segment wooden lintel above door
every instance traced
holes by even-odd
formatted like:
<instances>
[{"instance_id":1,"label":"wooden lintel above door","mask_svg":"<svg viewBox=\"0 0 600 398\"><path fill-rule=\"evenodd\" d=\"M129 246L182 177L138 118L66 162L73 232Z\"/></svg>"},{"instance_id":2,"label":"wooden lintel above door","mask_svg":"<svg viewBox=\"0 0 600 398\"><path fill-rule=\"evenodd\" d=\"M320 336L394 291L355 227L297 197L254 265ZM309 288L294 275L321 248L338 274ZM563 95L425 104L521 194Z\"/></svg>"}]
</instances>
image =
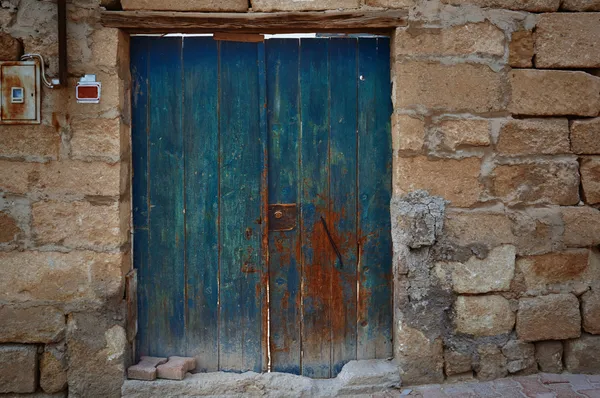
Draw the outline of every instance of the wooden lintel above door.
<instances>
[{"instance_id":1,"label":"wooden lintel above door","mask_svg":"<svg viewBox=\"0 0 600 398\"><path fill-rule=\"evenodd\" d=\"M101 21L104 26L123 29L131 33L212 33L216 32L257 33L297 33L310 32L369 33L388 34L395 28L407 25L408 13L404 10L368 10L365 11L288 12L258 13L218 13L184 12L130 11L103 11L101 15Z\"/></svg>"}]
</instances>

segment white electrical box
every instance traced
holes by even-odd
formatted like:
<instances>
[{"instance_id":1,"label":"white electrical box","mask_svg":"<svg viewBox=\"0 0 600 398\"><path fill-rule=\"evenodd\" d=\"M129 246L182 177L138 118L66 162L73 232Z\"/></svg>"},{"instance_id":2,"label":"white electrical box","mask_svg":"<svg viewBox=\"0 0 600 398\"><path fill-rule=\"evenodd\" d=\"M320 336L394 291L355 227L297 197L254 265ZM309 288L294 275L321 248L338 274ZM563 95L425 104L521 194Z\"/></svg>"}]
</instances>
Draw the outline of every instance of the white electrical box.
<instances>
[{"instance_id":1,"label":"white electrical box","mask_svg":"<svg viewBox=\"0 0 600 398\"><path fill-rule=\"evenodd\" d=\"M6 61L0 63L0 124L40 124L41 120L41 81L40 68L38 63L34 61Z\"/></svg>"}]
</instances>

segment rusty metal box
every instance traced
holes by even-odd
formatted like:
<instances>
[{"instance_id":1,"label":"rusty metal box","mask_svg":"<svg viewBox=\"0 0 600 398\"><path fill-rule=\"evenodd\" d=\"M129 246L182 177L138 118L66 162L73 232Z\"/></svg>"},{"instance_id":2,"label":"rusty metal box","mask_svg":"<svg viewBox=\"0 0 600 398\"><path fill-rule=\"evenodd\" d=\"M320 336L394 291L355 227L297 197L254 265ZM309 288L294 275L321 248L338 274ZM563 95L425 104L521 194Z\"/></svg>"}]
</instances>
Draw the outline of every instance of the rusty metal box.
<instances>
[{"instance_id":1,"label":"rusty metal box","mask_svg":"<svg viewBox=\"0 0 600 398\"><path fill-rule=\"evenodd\" d=\"M38 63L34 61L10 61L8 62L0 62L0 124L39 124L41 120L41 99L40 68Z\"/></svg>"}]
</instances>

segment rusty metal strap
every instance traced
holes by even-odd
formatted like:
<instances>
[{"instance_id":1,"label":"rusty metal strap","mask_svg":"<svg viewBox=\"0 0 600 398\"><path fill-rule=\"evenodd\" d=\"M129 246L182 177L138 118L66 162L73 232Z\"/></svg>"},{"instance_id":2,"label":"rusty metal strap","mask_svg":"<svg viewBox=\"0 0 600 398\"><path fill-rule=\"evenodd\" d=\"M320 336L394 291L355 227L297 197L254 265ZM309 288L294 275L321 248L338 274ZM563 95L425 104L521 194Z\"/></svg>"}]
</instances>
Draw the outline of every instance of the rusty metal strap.
<instances>
[{"instance_id":1,"label":"rusty metal strap","mask_svg":"<svg viewBox=\"0 0 600 398\"><path fill-rule=\"evenodd\" d=\"M340 263L340 268L343 268L343 262L341 254L336 245L328 229L326 222L322 216L320 218L322 223L324 227L330 243L334 250L337 256Z\"/></svg>"}]
</instances>

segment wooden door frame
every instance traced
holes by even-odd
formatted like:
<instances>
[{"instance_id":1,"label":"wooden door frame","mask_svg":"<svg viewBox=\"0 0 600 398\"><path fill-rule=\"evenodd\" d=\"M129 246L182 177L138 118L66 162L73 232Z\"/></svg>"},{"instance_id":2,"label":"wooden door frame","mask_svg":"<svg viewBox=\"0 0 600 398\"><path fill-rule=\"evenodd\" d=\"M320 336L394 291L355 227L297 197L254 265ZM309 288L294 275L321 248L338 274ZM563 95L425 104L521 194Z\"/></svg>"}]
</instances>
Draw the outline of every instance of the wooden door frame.
<instances>
[{"instance_id":1,"label":"wooden door frame","mask_svg":"<svg viewBox=\"0 0 600 398\"><path fill-rule=\"evenodd\" d=\"M172 12L144 11L102 11L101 16L101 22L103 26L110 28L117 28L131 34L205 33L225 32L242 33L375 33L385 35L391 35L396 27L407 26L408 18L408 12L404 10L371 10L361 11L348 11L299 12L245 13Z\"/></svg>"},{"instance_id":2,"label":"wooden door frame","mask_svg":"<svg viewBox=\"0 0 600 398\"><path fill-rule=\"evenodd\" d=\"M194 34L223 32L228 33L261 33L270 34L293 33L368 33L392 37L396 28L408 26L408 12L404 10L373 10L359 11L350 11L247 13L170 12L146 11L101 11L101 23L104 27L119 29L126 37L126 48L120 49L129 54L130 34ZM133 345L133 353L135 357L135 342L137 331L137 283L129 281L126 295L128 300L127 329L128 338ZM263 372L267 371L269 339L267 317L263 315ZM390 71L393 78L394 47L390 45L391 59ZM131 81L125 83L124 96L131 95ZM129 108L122 110L131 115L131 101L126 97L123 102ZM390 300L394 309L395 296L392 276L391 281L392 287ZM392 316L392 335L395 336L396 326L394 310ZM268 213L268 200L263 200L265 217ZM120 65L130 70L129 58L127 55L127 65ZM136 275L132 257L131 266L133 275ZM266 173L264 173L261 183L266 183ZM268 306L265 293L264 309ZM132 211L130 207L129 220L132 216ZM263 233L263 239L269 236ZM133 248L129 251L133 257ZM393 337L392 345L394 346L395 337ZM132 149L130 144L129 150L130 154ZM263 156L267 157L266 150Z\"/></svg>"}]
</instances>

